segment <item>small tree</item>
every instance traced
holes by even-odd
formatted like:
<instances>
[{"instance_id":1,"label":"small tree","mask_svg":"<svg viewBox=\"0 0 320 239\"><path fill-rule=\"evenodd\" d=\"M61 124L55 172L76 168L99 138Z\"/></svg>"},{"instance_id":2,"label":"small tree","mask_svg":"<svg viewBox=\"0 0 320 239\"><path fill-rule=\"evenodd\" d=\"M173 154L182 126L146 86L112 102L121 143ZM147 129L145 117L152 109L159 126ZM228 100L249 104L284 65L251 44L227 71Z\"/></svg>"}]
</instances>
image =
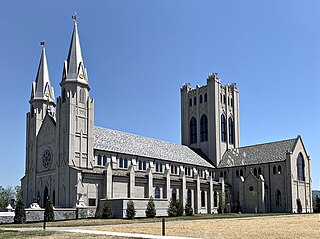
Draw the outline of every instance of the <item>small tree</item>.
<instances>
[{"instance_id":1,"label":"small tree","mask_svg":"<svg viewBox=\"0 0 320 239\"><path fill-rule=\"evenodd\" d=\"M44 216L47 222L48 221L54 221L54 213L53 206L49 198L46 202L45 207Z\"/></svg>"},{"instance_id":2,"label":"small tree","mask_svg":"<svg viewBox=\"0 0 320 239\"><path fill-rule=\"evenodd\" d=\"M297 199L297 211L298 213L302 213L302 207L301 200L299 199Z\"/></svg>"},{"instance_id":3,"label":"small tree","mask_svg":"<svg viewBox=\"0 0 320 239\"><path fill-rule=\"evenodd\" d=\"M177 215L178 216L182 216L184 212L183 204L178 200L176 200Z\"/></svg>"},{"instance_id":4,"label":"small tree","mask_svg":"<svg viewBox=\"0 0 320 239\"><path fill-rule=\"evenodd\" d=\"M188 201L185 205L185 212L186 216L192 216L193 214L193 208L191 207L191 203L189 202Z\"/></svg>"},{"instance_id":5,"label":"small tree","mask_svg":"<svg viewBox=\"0 0 320 239\"><path fill-rule=\"evenodd\" d=\"M136 213L136 212L133 201L129 200L129 202L127 204L126 215L128 219L133 219L135 217Z\"/></svg>"},{"instance_id":6,"label":"small tree","mask_svg":"<svg viewBox=\"0 0 320 239\"><path fill-rule=\"evenodd\" d=\"M314 207L314 212L319 213L320 213L320 198L316 195Z\"/></svg>"},{"instance_id":7,"label":"small tree","mask_svg":"<svg viewBox=\"0 0 320 239\"><path fill-rule=\"evenodd\" d=\"M102 215L103 220L104 219L111 219L112 217L112 210L110 202L107 199L104 203Z\"/></svg>"},{"instance_id":8,"label":"small tree","mask_svg":"<svg viewBox=\"0 0 320 239\"><path fill-rule=\"evenodd\" d=\"M26 215L23 201L20 197L17 203L16 209L15 210L14 223L18 224L22 224L26 222Z\"/></svg>"},{"instance_id":9,"label":"small tree","mask_svg":"<svg viewBox=\"0 0 320 239\"><path fill-rule=\"evenodd\" d=\"M167 210L168 216L173 217L177 216L177 211L176 200L173 200L171 199Z\"/></svg>"},{"instance_id":10,"label":"small tree","mask_svg":"<svg viewBox=\"0 0 320 239\"><path fill-rule=\"evenodd\" d=\"M156 210L154 201L152 196L151 196L148 203L147 208L145 212L146 213L146 217L150 218L154 218L156 215Z\"/></svg>"}]
</instances>

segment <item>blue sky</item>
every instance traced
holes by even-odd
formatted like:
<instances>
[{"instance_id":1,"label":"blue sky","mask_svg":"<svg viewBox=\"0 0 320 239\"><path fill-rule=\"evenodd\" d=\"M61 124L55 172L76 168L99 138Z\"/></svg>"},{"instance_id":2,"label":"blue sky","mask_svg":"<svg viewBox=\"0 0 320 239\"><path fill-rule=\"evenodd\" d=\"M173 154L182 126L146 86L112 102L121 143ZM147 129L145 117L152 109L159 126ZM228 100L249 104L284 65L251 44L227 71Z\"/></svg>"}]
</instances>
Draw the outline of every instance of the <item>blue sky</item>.
<instances>
[{"instance_id":1,"label":"blue sky","mask_svg":"<svg viewBox=\"0 0 320 239\"><path fill-rule=\"evenodd\" d=\"M0 58L2 91L0 105L2 113L0 128L1 135L0 168L0 185L17 185L24 173L25 157L25 116L29 108L29 101L32 83L35 79L41 51L39 42L45 39L51 80L56 96L60 95L59 83L61 80L63 61L67 56L73 25L71 15L76 11L78 15L79 29L85 64L88 72L91 89L90 94L95 100L95 124L102 126L160 139L171 142L180 143L180 88L183 83L190 82L193 86L205 84L207 75L211 72L218 72L223 84L237 82L240 93L241 146L291 138L301 135L312 161L313 189L319 189L320 179L320 155L319 150L320 120L319 97L320 55L320 1L249 1L183 0L141 1L124 0L110 1L1 1L0 3Z\"/></svg>"}]
</instances>

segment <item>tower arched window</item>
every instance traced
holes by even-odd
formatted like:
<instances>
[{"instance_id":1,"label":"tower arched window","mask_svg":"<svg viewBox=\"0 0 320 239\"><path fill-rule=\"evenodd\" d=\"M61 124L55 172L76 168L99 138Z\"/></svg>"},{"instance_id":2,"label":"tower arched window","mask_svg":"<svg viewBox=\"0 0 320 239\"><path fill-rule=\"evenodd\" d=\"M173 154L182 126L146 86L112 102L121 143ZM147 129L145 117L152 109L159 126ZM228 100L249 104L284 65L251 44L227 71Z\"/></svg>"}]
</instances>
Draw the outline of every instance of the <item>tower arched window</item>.
<instances>
[{"instance_id":1,"label":"tower arched window","mask_svg":"<svg viewBox=\"0 0 320 239\"><path fill-rule=\"evenodd\" d=\"M282 174L282 169L280 165L278 167L278 174Z\"/></svg>"},{"instance_id":2,"label":"tower arched window","mask_svg":"<svg viewBox=\"0 0 320 239\"><path fill-rule=\"evenodd\" d=\"M282 206L281 205L281 193L278 189L276 192L275 199L277 208L278 207Z\"/></svg>"},{"instance_id":3,"label":"tower arched window","mask_svg":"<svg viewBox=\"0 0 320 239\"><path fill-rule=\"evenodd\" d=\"M201 117L200 122L200 142L203 142L208 141L208 120L206 115L204 113Z\"/></svg>"},{"instance_id":4,"label":"tower arched window","mask_svg":"<svg viewBox=\"0 0 320 239\"><path fill-rule=\"evenodd\" d=\"M80 98L79 96L79 101L80 103L84 103L85 101L85 92L83 88L80 88L79 92Z\"/></svg>"},{"instance_id":5,"label":"tower arched window","mask_svg":"<svg viewBox=\"0 0 320 239\"><path fill-rule=\"evenodd\" d=\"M299 153L297 160L297 168L298 176L298 180L304 181L305 179L305 165L303 157L301 153Z\"/></svg>"},{"instance_id":6,"label":"tower arched window","mask_svg":"<svg viewBox=\"0 0 320 239\"><path fill-rule=\"evenodd\" d=\"M31 105L31 111L30 109L31 113L31 119L34 115L34 107L35 106Z\"/></svg>"},{"instance_id":7,"label":"tower arched window","mask_svg":"<svg viewBox=\"0 0 320 239\"><path fill-rule=\"evenodd\" d=\"M200 98L200 104L203 103L203 97L201 93Z\"/></svg>"},{"instance_id":8,"label":"tower arched window","mask_svg":"<svg viewBox=\"0 0 320 239\"><path fill-rule=\"evenodd\" d=\"M230 116L228 121L229 125L229 142L230 144L234 144L234 126L233 121L231 117Z\"/></svg>"},{"instance_id":9,"label":"tower arched window","mask_svg":"<svg viewBox=\"0 0 320 239\"><path fill-rule=\"evenodd\" d=\"M191 121L190 122L190 144L198 143L197 142L197 121L195 117L192 117Z\"/></svg>"},{"instance_id":10,"label":"tower arched window","mask_svg":"<svg viewBox=\"0 0 320 239\"><path fill-rule=\"evenodd\" d=\"M62 102L63 104L66 100L66 91L64 88L62 91Z\"/></svg>"},{"instance_id":11,"label":"tower arched window","mask_svg":"<svg viewBox=\"0 0 320 239\"><path fill-rule=\"evenodd\" d=\"M160 197L160 188L157 186L156 185L155 192L155 198L159 199Z\"/></svg>"},{"instance_id":12,"label":"tower arched window","mask_svg":"<svg viewBox=\"0 0 320 239\"><path fill-rule=\"evenodd\" d=\"M192 98L190 98L189 101L189 105L191 108L192 104Z\"/></svg>"},{"instance_id":13,"label":"tower arched window","mask_svg":"<svg viewBox=\"0 0 320 239\"><path fill-rule=\"evenodd\" d=\"M193 105L197 105L197 98L195 96L193 99Z\"/></svg>"},{"instance_id":14,"label":"tower arched window","mask_svg":"<svg viewBox=\"0 0 320 239\"><path fill-rule=\"evenodd\" d=\"M205 192L203 189L201 192L201 207L205 207Z\"/></svg>"},{"instance_id":15,"label":"tower arched window","mask_svg":"<svg viewBox=\"0 0 320 239\"><path fill-rule=\"evenodd\" d=\"M227 129L226 128L226 118L224 114L222 114L221 117L221 138L222 142L226 142L226 135L227 137L226 133Z\"/></svg>"},{"instance_id":16,"label":"tower arched window","mask_svg":"<svg viewBox=\"0 0 320 239\"><path fill-rule=\"evenodd\" d=\"M204 102L207 102L207 93L205 93L204 96Z\"/></svg>"}]
</instances>

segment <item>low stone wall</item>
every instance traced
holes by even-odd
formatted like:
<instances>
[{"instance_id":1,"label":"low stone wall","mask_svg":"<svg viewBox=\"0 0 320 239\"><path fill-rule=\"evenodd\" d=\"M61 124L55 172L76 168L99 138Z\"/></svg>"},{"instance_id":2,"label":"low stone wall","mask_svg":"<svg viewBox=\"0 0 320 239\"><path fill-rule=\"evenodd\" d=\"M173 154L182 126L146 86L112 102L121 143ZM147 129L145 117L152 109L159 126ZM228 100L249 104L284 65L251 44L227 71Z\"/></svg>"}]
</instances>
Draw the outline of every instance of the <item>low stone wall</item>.
<instances>
[{"instance_id":1,"label":"low stone wall","mask_svg":"<svg viewBox=\"0 0 320 239\"><path fill-rule=\"evenodd\" d=\"M54 211L54 217L55 221L70 220L88 218L95 217L96 209L95 207L87 207L83 208L55 208ZM29 222L34 222L43 221L44 219L44 209L33 209L27 208L26 210L25 208L26 216L26 221ZM15 215L14 211L10 212L0 212L0 224L3 223L13 223L14 221L14 215Z\"/></svg>"},{"instance_id":2,"label":"low stone wall","mask_svg":"<svg viewBox=\"0 0 320 239\"><path fill-rule=\"evenodd\" d=\"M130 201L129 199L109 199L108 201L110 202L112 210L113 217L118 218L125 218L126 216L127 203ZM134 204L136 211L136 217L146 217L145 210L146 210L149 199L147 198L140 198L136 199L130 199ZM156 210L156 216L168 216L167 211L169 204L169 203L167 199L154 199L155 206ZM104 203L107 199L101 199L99 203L97 214L97 216L101 216Z\"/></svg>"}]
</instances>

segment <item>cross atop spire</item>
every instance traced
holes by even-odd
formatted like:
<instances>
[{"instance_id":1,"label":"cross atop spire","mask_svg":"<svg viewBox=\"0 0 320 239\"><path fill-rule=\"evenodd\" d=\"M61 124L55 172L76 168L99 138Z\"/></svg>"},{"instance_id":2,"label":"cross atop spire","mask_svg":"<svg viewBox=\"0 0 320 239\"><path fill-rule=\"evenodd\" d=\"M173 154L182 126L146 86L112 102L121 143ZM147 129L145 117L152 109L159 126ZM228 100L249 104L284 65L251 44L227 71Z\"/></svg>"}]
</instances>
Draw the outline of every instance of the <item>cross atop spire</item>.
<instances>
[{"instance_id":1,"label":"cross atop spire","mask_svg":"<svg viewBox=\"0 0 320 239\"><path fill-rule=\"evenodd\" d=\"M88 86L88 82L87 73L84 64L82 56L82 52L80 42L77 23L77 16L76 14L72 16L72 20L74 21L74 27L71 40L69 51L67 59L64 63L64 67L61 85L67 82L77 82L82 84Z\"/></svg>"},{"instance_id":2,"label":"cross atop spire","mask_svg":"<svg viewBox=\"0 0 320 239\"><path fill-rule=\"evenodd\" d=\"M53 87L51 87L48 68L44 43L44 41L43 41L39 43L42 47L42 52L35 83L33 81L32 88L31 97L30 101L40 100L55 104L54 98L54 92Z\"/></svg>"}]
</instances>

